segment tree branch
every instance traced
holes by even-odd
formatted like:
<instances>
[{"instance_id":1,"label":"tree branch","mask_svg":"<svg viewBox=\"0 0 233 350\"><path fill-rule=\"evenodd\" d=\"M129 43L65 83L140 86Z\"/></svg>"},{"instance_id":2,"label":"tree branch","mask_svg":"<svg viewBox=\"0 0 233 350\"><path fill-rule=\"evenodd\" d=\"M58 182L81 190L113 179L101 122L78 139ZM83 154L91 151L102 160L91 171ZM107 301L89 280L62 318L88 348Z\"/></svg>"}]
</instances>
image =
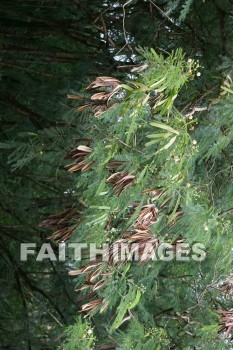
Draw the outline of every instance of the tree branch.
<instances>
[{"instance_id":1,"label":"tree branch","mask_svg":"<svg viewBox=\"0 0 233 350\"><path fill-rule=\"evenodd\" d=\"M13 110L20 114L20 115L28 117L32 123L37 129L41 129L42 128L40 120L42 117L37 113L32 111L28 108L19 102L14 99L13 97L2 92L0 92L0 100L2 100L2 102Z\"/></svg>"}]
</instances>

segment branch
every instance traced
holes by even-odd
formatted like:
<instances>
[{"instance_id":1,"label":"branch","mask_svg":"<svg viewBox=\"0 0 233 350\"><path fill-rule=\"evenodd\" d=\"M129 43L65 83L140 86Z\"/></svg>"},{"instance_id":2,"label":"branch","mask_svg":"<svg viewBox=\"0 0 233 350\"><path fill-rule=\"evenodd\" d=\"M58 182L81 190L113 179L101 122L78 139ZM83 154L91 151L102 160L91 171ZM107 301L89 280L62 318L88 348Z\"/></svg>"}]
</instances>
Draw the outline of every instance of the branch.
<instances>
[{"instance_id":1,"label":"branch","mask_svg":"<svg viewBox=\"0 0 233 350\"><path fill-rule=\"evenodd\" d=\"M13 256L2 238L1 236L0 238L1 243L2 241L2 249L8 257L9 261L13 268L15 272L16 273L24 279L28 286L32 291L35 291L41 294L50 304L60 317L63 323L66 324L67 322L58 305L55 304L55 303L48 293L43 290L37 286L29 279L27 275L21 268L15 260Z\"/></svg>"},{"instance_id":2,"label":"branch","mask_svg":"<svg viewBox=\"0 0 233 350\"><path fill-rule=\"evenodd\" d=\"M40 121L42 118L38 113L32 111L28 108L19 102L17 101L11 96L8 94L7 96L5 93L1 92L0 94L0 98L3 102L5 104L13 110L20 114L21 115L28 117L34 126L38 129L42 129L42 127Z\"/></svg>"}]
</instances>

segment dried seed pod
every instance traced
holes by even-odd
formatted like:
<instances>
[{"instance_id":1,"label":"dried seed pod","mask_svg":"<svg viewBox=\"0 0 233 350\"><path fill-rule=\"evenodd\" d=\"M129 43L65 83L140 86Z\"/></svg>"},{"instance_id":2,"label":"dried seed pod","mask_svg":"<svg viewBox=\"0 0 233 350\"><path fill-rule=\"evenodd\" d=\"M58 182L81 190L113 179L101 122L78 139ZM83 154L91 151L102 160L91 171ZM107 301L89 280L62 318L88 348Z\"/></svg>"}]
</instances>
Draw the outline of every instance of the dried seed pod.
<instances>
[{"instance_id":1,"label":"dried seed pod","mask_svg":"<svg viewBox=\"0 0 233 350\"><path fill-rule=\"evenodd\" d=\"M81 307L81 311L84 312L86 312L87 315L90 315L94 313L94 312L102 302L102 299L98 298L99 299L95 299L90 302L85 304Z\"/></svg>"},{"instance_id":2,"label":"dried seed pod","mask_svg":"<svg viewBox=\"0 0 233 350\"><path fill-rule=\"evenodd\" d=\"M99 92L91 96L91 100L103 101L107 101L109 99L110 93L106 92Z\"/></svg>"},{"instance_id":3,"label":"dried seed pod","mask_svg":"<svg viewBox=\"0 0 233 350\"><path fill-rule=\"evenodd\" d=\"M94 163L94 161L91 162L82 167L81 171L84 172L85 172L91 168Z\"/></svg>"},{"instance_id":4,"label":"dried seed pod","mask_svg":"<svg viewBox=\"0 0 233 350\"><path fill-rule=\"evenodd\" d=\"M92 95L90 99L74 95L68 95L68 98L75 100L85 100L90 101L84 105L79 107L76 111L79 112L83 111L90 107L93 109L95 118L99 116L103 113L110 108L114 107L118 103L112 103L110 106L109 102L112 98L118 91L121 87L120 82L118 79L112 77L102 76L103 77L98 77L85 89L88 90L92 89L97 91ZM104 91L99 91L98 88L104 88Z\"/></svg>"},{"instance_id":5,"label":"dried seed pod","mask_svg":"<svg viewBox=\"0 0 233 350\"><path fill-rule=\"evenodd\" d=\"M93 296L97 290L101 289L107 282L109 277L111 276L112 272L109 268L109 265L105 263L107 262L95 261L91 261L86 265L77 270L69 271L69 275L72 276L85 275L85 281L82 285L82 286L76 289L76 291L80 291L82 290L89 289L89 295ZM81 311L86 312L89 314L93 313L98 305L100 305L96 302L92 301L82 306Z\"/></svg>"},{"instance_id":6,"label":"dried seed pod","mask_svg":"<svg viewBox=\"0 0 233 350\"><path fill-rule=\"evenodd\" d=\"M107 180L107 182L113 184L113 189L115 190L115 194L118 196L127 188L133 185L134 183L135 176L130 174L121 172L119 172L112 174Z\"/></svg>"},{"instance_id":7,"label":"dried seed pod","mask_svg":"<svg viewBox=\"0 0 233 350\"><path fill-rule=\"evenodd\" d=\"M110 161L106 164L106 168L110 170L114 170L118 168L123 164L126 162L120 161Z\"/></svg>"},{"instance_id":8,"label":"dried seed pod","mask_svg":"<svg viewBox=\"0 0 233 350\"><path fill-rule=\"evenodd\" d=\"M120 85L120 81L117 79L112 77L102 76L101 77L97 77L86 89L86 90L99 88L100 87L115 87Z\"/></svg>"},{"instance_id":9,"label":"dried seed pod","mask_svg":"<svg viewBox=\"0 0 233 350\"><path fill-rule=\"evenodd\" d=\"M215 311L222 316L220 319L220 323L222 324L219 329L219 332L222 332L228 335L232 333L233 333L233 311L219 310Z\"/></svg>"},{"instance_id":10,"label":"dried seed pod","mask_svg":"<svg viewBox=\"0 0 233 350\"><path fill-rule=\"evenodd\" d=\"M58 243L61 242L65 241L71 237L72 235L76 230L82 219L82 216L80 211L76 208L71 208L71 207L67 209L56 213L49 216L49 218L41 222L39 226L47 228L56 229L56 230L53 234L48 237L48 239L55 239Z\"/></svg>"},{"instance_id":11,"label":"dried seed pod","mask_svg":"<svg viewBox=\"0 0 233 350\"><path fill-rule=\"evenodd\" d=\"M92 152L92 148L86 145L81 144L75 148L69 150L67 157L64 159L71 159L75 162L66 166L65 167L66 170L72 173L77 171L80 170L84 172L90 169L94 163L94 161L88 161L88 157L91 153ZM89 139L79 139L82 140L87 140L85 141L90 142L93 140Z\"/></svg>"},{"instance_id":12,"label":"dried seed pod","mask_svg":"<svg viewBox=\"0 0 233 350\"><path fill-rule=\"evenodd\" d=\"M136 230L138 228L147 229L157 221L157 217L158 209L154 204L150 204L142 207L142 209L139 214L136 220L134 226Z\"/></svg>"}]
</instances>

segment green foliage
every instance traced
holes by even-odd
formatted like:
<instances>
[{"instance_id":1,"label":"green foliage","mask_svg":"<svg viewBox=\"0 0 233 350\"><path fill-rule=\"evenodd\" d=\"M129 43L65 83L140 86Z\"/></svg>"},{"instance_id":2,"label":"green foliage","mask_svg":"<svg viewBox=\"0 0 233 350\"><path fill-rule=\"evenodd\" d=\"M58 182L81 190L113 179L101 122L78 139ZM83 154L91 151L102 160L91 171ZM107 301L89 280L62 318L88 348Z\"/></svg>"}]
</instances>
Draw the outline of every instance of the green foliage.
<instances>
[{"instance_id":1,"label":"green foliage","mask_svg":"<svg viewBox=\"0 0 233 350\"><path fill-rule=\"evenodd\" d=\"M184 21L186 18L190 10L190 8L193 2L193 0L186 0L184 4L182 5L182 9L180 13L179 19L180 21Z\"/></svg>"},{"instance_id":2,"label":"green foliage","mask_svg":"<svg viewBox=\"0 0 233 350\"><path fill-rule=\"evenodd\" d=\"M189 133L189 128L193 123L172 104L179 90L182 95L182 86L194 77L189 74L189 64L197 65L185 59L180 49L169 57L159 56L152 50L144 50L143 55L147 58L146 68L127 84L121 84L122 90L118 102L121 106L104 113L94 122L96 127L84 135L93 140L90 159L94 162L94 170L90 170L88 176L82 172L78 177L78 189L82 194L80 198L89 208L86 218L79 227L76 241L117 242L118 237L124 237L124 232L132 230L141 208L148 204L154 203L159 212L157 222L152 226L153 238L165 243L174 243L178 239L191 243L199 242L205 244L206 258L203 262L190 261L185 263L174 261L169 263L158 261L149 261L146 273L134 262L130 262L126 269L121 272L121 267L110 268L107 281L95 294L107 305L105 322L108 330L117 340L119 329L125 349L129 349L142 346L134 344L134 327L138 328L140 344L145 344L145 348L152 349L152 344L156 344L157 348L165 349L174 344L181 344L182 348L191 349L197 343L196 336L200 344L211 335L218 349L225 343L217 335L217 315L215 311L222 294L215 291L219 282L230 276L232 263L231 248L232 242L230 222L222 217L221 208L216 204L217 196L212 190L209 197L202 179L213 173L215 185L216 175L213 170L214 166L204 175L209 159L204 151L209 152L211 138L203 139L204 124L211 123L211 118L200 120L192 137ZM118 170L135 176L134 184L119 195L115 195L108 183L108 172L106 168L109 161L123 161ZM221 121L215 111L223 107L222 97L214 104L211 113L218 121L214 124L218 131L223 124L227 133L231 131L231 99L224 97L224 110ZM174 69L175 78L169 78L169 86L165 83L167 68L172 62L177 62L177 73ZM154 91L164 98L170 98L170 102L163 110L153 99ZM216 135L215 143L219 146L218 152L211 154L216 161L223 148L216 140L220 140L221 132ZM128 210L136 201L139 205L131 219L127 219ZM151 321L154 326L151 337L146 341L144 328L151 328ZM94 320L99 318L98 312L102 313L100 304L93 313ZM106 229L109 215L114 213L114 219L111 223L110 228ZM143 325L135 325L135 316ZM81 286L84 279L79 279ZM123 348L117 343L116 348ZM226 146L223 150L229 151ZM153 140L146 142L148 138Z\"/></svg>"},{"instance_id":3,"label":"green foliage","mask_svg":"<svg viewBox=\"0 0 233 350\"><path fill-rule=\"evenodd\" d=\"M229 278L232 272L232 205L233 199L232 176L232 77L233 47L231 35L233 23L231 2L227 0L205 1L201 0L133 1L122 3L96 0L89 2L83 0L43 1L20 1L14 2L2 1L0 7L1 30L0 41L1 58L0 67L1 90L0 94L1 112L0 118L1 202L0 206L1 296L0 347L31 350L63 348L67 349L157 349L232 349L231 339L219 331L222 322L217 310L232 310ZM71 253L67 263L50 262L36 263L33 255L27 263L19 261L19 243L32 241L40 245L51 234L37 225L50 214L71 207L78 208L81 220L70 241L102 244L123 241L132 246L128 239L139 233L138 218L150 206L158 210L147 233L154 244L184 242L205 244L205 261L165 262L158 260L138 263L129 261L122 265L105 263L99 270L94 271L98 288L91 294L94 285L88 279L89 274L79 274L74 281L67 275L67 269L84 268L89 261L74 262ZM123 82L108 102L117 104L97 117L93 116L89 91L84 87L97 76L114 76ZM65 159L68 149L77 147L76 138L87 138L94 140L90 144L92 151L87 160L94 163L88 171L77 171L71 175L63 167L71 163ZM120 187L108 180L115 172L122 172L134 177L129 187ZM74 315L88 303L90 308L95 297L100 302L88 318L79 317L74 321ZM91 106L78 114L76 109L86 103ZM79 95L78 100L65 99L67 94ZM108 164L114 161L121 162L116 170ZM81 289L75 296L74 284ZM58 246L52 242L55 252Z\"/></svg>"},{"instance_id":4,"label":"green foliage","mask_svg":"<svg viewBox=\"0 0 233 350\"><path fill-rule=\"evenodd\" d=\"M233 94L231 94L223 100L218 102L216 105L213 105L211 110L208 114L208 122L203 120L202 124L202 128L197 129L197 136L201 141L200 145L199 145L201 153L206 160L213 158L218 158L221 152L227 151L232 149L233 131L233 116L232 112L233 100Z\"/></svg>"},{"instance_id":5,"label":"green foliage","mask_svg":"<svg viewBox=\"0 0 233 350\"><path fill-rule=\"evenodd\" d=\"M166 5L166 10L169 14L169 15L173 13L176 9L177 10L179 11L179 15L178 20L181 22L183 22L189 14L190 13L190 9L193 3L193 0L170 0Z\"/></svg>"},{"instance_id":6,"label":"green foliage","mask_svg":"<svg viewBox=\"0 0 233 350\"><path fill-rule=\"evenodd\" d=\"M117 309L117 314L116 318L113 323L110 330L111 331L118 328L121 324L126 313L128 311L134 308L138 303L140 301L141 293L139 289L132 288L125 297L124 295L123 297L122 295L120 304Z\"/></svg>"},{"instance_id":7,"label":"green foliage","mask_svg":"<svg viewBox=\"0 0 233 350\"><path fill-rule=\"evenodd\" d=\"M95 344L95 338L93 334L93 328L91 328L90 324L87 323L82 321L81 316L80 316L75 319L74 325L67 327L65 331L65 335L67 339L64 343L59 349L68 350L74 350L78 349L83 350L89 350L93 349L93 345Z\"/></svg>"},{"instance_id":8,"label":"green foliage","mask_svg":"<svg viewBox=\"0 0 233 350\"><path fill-rule=\"evenodd\" d=\"M161 328L157 328L151 324L149 328L143 326L139 319L133 318L128 327L127 332L120 332L116 336L119 345L115 348L118 350L129 350L134 349L139 350L143 348L147 350L154 349L158 350L167 349L169 345L169 338L168 338L165 330Z\"/></svg>"}]
</instances>

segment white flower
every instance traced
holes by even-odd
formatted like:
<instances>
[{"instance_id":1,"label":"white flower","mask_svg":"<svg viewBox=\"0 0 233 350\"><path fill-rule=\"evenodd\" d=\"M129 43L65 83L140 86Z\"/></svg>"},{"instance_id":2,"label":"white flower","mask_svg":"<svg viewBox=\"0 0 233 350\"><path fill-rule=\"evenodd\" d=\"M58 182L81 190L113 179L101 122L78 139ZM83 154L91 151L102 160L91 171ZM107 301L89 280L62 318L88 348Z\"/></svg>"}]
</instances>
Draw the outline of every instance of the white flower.
<instances>
[{"instance_id":1,"label":"white flower","mask_svg":"<svg viewBox=\"0 0 233 350\"><path fill-rule=\"evenodd\" d=\"M197 145L197 141L195 140L193 140L192 143L193 145Z\"/></svg>"},{"instance_id":2,"label":"white flower","mask_svg":"<svg viewBox=\"0 0 233 350\"><path fill-rule=\"evenodd\" d=\"M201 72L197 72L196 76L197 74L197 77L201 76Z\"/></svg>"}]
</instances>

